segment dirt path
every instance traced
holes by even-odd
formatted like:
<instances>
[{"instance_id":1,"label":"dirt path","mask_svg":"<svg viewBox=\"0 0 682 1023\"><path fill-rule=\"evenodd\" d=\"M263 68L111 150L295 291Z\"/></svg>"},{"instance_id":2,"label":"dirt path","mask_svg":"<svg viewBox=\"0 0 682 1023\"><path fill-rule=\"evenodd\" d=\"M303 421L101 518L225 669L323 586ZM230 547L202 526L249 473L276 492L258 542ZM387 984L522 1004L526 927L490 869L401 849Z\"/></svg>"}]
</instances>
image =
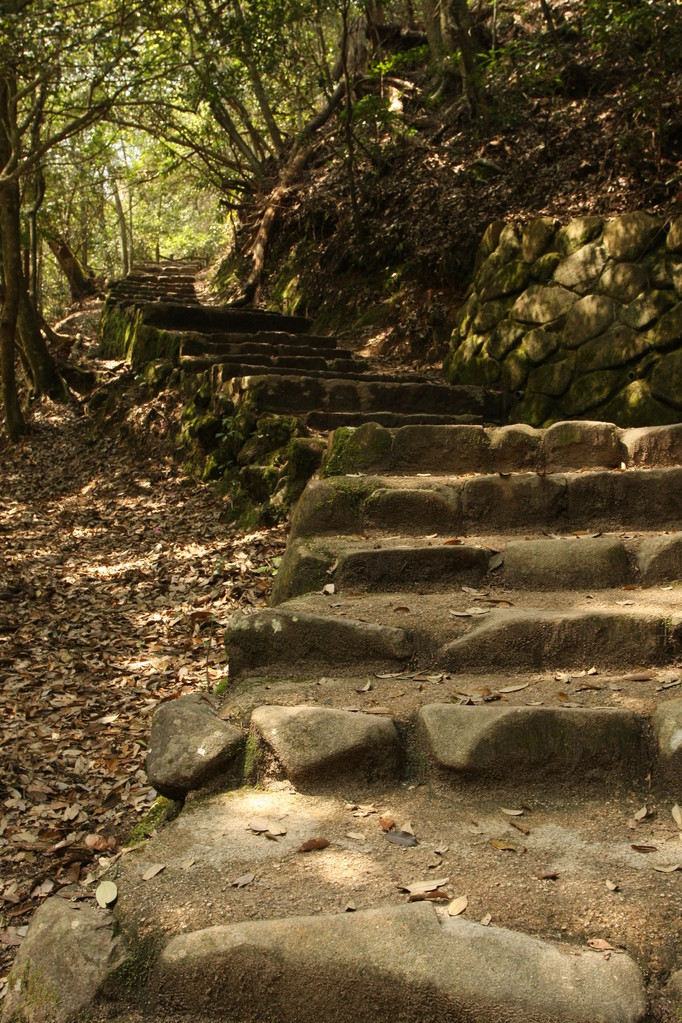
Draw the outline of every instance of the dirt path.
<instances>
[{"instance_id":1,"label":"dirt path","mask_svg":"<svg viewBox=\"0 0 682 1023\"><path fill-rule=\"evenodd\" d=\"M226 674L222 629L234 609L262 606L285 539L282 527L244 535L220 519L224 506L209 488L186 476L169 460L150 450L145 456L113 438L94 434L92 423L77 410L45 405L35 412L33 434L15 448L0 448L3 484L0 502L0 853L0 989L4 995L7 973L33 911L48 894L100 871L156 797L143 770L152 711L160 700L215 686Z\"/></svg>"}]
</instances>

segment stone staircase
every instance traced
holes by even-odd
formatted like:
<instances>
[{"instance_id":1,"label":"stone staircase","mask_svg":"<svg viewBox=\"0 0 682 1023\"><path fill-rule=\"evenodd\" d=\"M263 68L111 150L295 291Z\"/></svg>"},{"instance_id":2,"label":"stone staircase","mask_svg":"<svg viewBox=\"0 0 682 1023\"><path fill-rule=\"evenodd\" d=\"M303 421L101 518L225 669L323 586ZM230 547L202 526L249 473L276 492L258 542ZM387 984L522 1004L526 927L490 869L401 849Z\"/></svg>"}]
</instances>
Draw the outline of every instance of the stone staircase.
<instances>
[{"instance_id":1,"label":"stone staircase","mask_svg":"<svg viewBox=\"0 0 682 1023\"><path fill-rule=\"evenodd\" d=\"M230 685L223 701L201 694L164 703L154 716L147 770L157 790L185 803L178 817L117 863L107 878L118 886L114 914L53 898L40 909L17 959L3 1018L27 1008L31 980L42 975L74 1010L89 1004L93 1019L214 1021L452 1021L548 1023L672 1023L682 1012L682 531L682 425L625 430L605 423L569 422L541 430L523 426L427 425L388 428L372 423L333 435L323 470L300 499L270 609L232 618L226 633ZM90 976L87 996L66 988L44 950L56 946Z\"/></svg>"},{"instance_id":2,"label":"stone staircase","mask_svg":"<svg viewBox=\"0 0 682 1023\"><path fill-rule=\"evenodd\" d=\"M309 320L251 307L202 305L195 292L196 266L189 264L144 264L112 286L103 310L101 332L104 355L127 361L153 387L176 386L186 396L178 442L203 478L220 482L235 517L244 525L282 519L320 462L329 431L375 421L388 428L409 425L501 422L504 414L502 394L483 387L445 384L442 375L397 373L378 360L367 359L340 345L335 337L314 335ZM105 395L96 395L91 410L101 408ZM115 413L119 406L115 398L110 403Z\"/></svg>"}]
</instances>

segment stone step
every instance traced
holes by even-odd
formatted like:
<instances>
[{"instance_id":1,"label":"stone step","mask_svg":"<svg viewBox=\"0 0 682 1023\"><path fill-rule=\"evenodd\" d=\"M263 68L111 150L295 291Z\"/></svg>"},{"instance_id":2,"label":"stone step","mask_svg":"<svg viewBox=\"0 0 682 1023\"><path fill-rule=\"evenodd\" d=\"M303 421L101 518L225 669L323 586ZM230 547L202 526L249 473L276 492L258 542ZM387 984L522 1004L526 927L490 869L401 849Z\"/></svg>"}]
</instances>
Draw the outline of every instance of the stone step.
<instances>
[{"instance_id":1,"label":"stone step","mask_svg":"<svg viewBox=\"0 0 682 1023\"><path fill-rule=\"evenodd\" d=\"M547 429L535 429L524 424L493 427L459 425L407 426L397 429L371 423L361 426L350 436L343 434L331 438L328 465L337 474L362 472L405 474L419 472L451 473L546 472L628 467L658 467L682 464L682 425L633 429L622 429L608 423L568 421L556 423Z\"/></svg>"},{"instance_id":2,"label":"stone step","mask_svg":"<svg viewBox=\"0 0 682 1023\"><path fill-rule=\"evenodd\" d=\"M664 671L632 673L617 684L595 673L582 686L580 675L560 685L576 688L573 701L555 699L560 690L556 679L539 680L528 674L511 686L504 675L489 676L485 687L474 677L425 675L409 670L399 673L377 673L368 686L361 676L316 682L313 675L268 686L271 703L262 704L256 688L249 696L254 705L235 695L230 710L234 720L248 722L247 776L265 785L286 779L309 791L371 783L392 785L410 778L417 766L421 782L468 784L480 779L499 785L523 784L527 791L540 791L550 777L554 787L597 786L651 784L661 793L676 782L682 754L673 737L682 724L682 698L672 699L658 680L671 677ZM177 800L218 780L235 779L245 741L245 730L219 718L210 698L194 694L157 707L146 766L150 783L165 796ZM405 688L420 677L424 683L407 695ZM396 687L402 685L402 701L395 700ZM581 693L588 693L588 704L579 702ZM680 671L676 670L673 681L680 683ZM421 695L429 687L432 696Z\"/></svg>"},{"instance_id":3,"label":"stone step","mask_svg":"<svg viewBox=\"0 0 682 1023\"><path fill-rule=\"evenodd\" d=\"M679 528L679 510L682 506L682 467L556 473L465 476L335 476L311 481L298 503L292 519L292 537L334 533L369 535L380 533L453 537L503 531L545 530L563 532L586 529L596 531Z\"/></svg>"},{"instance_id":4,"label":"stone step","mask_svg":"<svg viewBox=\"0 0 682 1023\"><path fill-rule=\"evenodd\" d=\"M190 331L183 333L180 339L180 351L183 356L196 355L223 355L256 354L269 355L275 353L285 355L309 355L314 356L326 353L338 358L350 358L352 354L348 349L338 349L336 338L309 334L295 334L284 331L271 330L243 331L229 332L222 331L211 334L203 334L197 331Z\"/></svg>"},{"instance_id":5,"label":"stone step","mask_svg":"<svg viewBox=\"0 0 682 1023\"><path fill-rule=\"evenodd\" d=\"M272 412L305 413L315 410L330 412L381 412L455 414L475 414L498 420L503 412L499 396L480 388L465 386L458 387L426 381L415 382L413 377L393 378L387 375L360 378L320 379L302 376L292 387L292 377L283 375L253 376L232 380L229 396L236 399L248 392L249 398L259 410Z\"/></svg>"},{"instance_id":6,"label":"stone step","mask_svg":"<svg viewBox=\"0 0 682 1023\"><path fill-rule=\"evenodd\" d=\"M483 422L484 416L475 414L447 415L424 413L403 414L398 412L327 412L313 411L306 414L304 418L305 424L312 429L329 432L344 427L357 427L369 422L383 426L396 428L425 425L479 424Z\"/></svg>"},{"instance_id":7,"label":"stone step","mask_svg":"<svg viewBox=\"0 0 682 1023\"><path fill-rule=\"evenodd\" d=\"M567 588L597 589L672 583L682 578L682 533L645 533L624 539L619 535L571 535L553 538L531 538L509 541L508 537L476 538L456 544L399 536L367 542L357 537L299 538L290 541L275 578L271 602L274 606L291 597L333 585L336 591L441 591L457 586L481 586L489 573L488 584L498 592L520 589L555 590L559 581Z\"/></svg>"},{"instance_id":8,"label":"stone step","mask_svg":"<svg viewBox=\"0 0 682 1023\"><path fill-rule=\"evenodd\" d=\"M645 1018L646 1002L640 969L629 956L619 956L611 963L577 950L573 957L557 945L501 929L439 915L434 907L423 903L343 914L264 920L222 925L175 937L162 952L152 983L163 1005L188 1011L210 1011L212 1019L255 1021L265 1018L260 1007L268 1005L269 1017L285 1023L300 1023L302 1004L308 1018L349 1023L427 1019L435 1023L465 1018L474 1023L501 1018L579 1023L627 1023Z\"/></svg>"},{"instance_id":9,"label":"stone step","mask_svg":"<svg viewBox=\"0 0 682 1023\"><path fill-rule=\"evenodd\" d=\"M364 367L355 360L336 357L309 356L296 354L290 355L253 355L241 354L229 356L221 355L206 355L190 356L180 354L179 366L182 371L197 373L215 369L220 382L235 377L276 374L295 376L303 374L317 377L321 375L335 379L346 374L356 376L364 371Z\"/></svg>"},{"instance_id":10,"label":"stone step","mask_svg":"<svg viewBox=\"0 0 682 1023\"><path fill-rule=\"evenodd\" d=\"M170 302L156 302L142 305L142 314L144 321L147 325L170 330L189 330L206 333L213 333L243 331L255 332L263 330L268 331L281 331L291 334L305 334L309 329L312 322L302 317L290 316L263 310L244 307L198 305L188 307Z\"/></svg>"},{"instance_id":11,"label":"stone step","mask_svg":"<svg viewBox=\"0 0 682 1023\"><path fill-rule=\"evenodd\" d=\"M581 594L529 594L523 603L517 595L504 606L487 607L471 603L466 593L440 594L401 593L380 601L373 595L335 595L309 594L251 616L238 611L227 624L225 640L232 680L254 675L282 678L299 671L354 674L366 664L374 670L398 671L408 663L424 669L479 673L489 670L549 671L576 664L621 670L669 663L682 653L682 619L673 593L644 590L637 601L622 600L623 591L604 591L600 600L586 598Z\"/></svg>"}]
</instances>

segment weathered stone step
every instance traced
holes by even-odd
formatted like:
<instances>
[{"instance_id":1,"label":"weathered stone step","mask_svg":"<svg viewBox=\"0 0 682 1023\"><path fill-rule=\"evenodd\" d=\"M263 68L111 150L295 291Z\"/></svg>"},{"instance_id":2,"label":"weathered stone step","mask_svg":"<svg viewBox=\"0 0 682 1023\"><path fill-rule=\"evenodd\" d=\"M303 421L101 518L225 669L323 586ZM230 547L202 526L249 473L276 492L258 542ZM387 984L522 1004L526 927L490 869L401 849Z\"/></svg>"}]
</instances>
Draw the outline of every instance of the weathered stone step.
<instances>
[{"instance_id":1,"label":"weathered stone step","mask_svg":"<svg viewBox=\"0 0 682 1023\"><path fill-rule=\"evenodd\" d=\"M195 356L181 355L179 359L179 368L187 372L202 372L216 368L220 382L233 377L273 374L323 376L334 378L346 374L356 376L364 371L364 367L355 360L338 357L307 356L298 354L286 355L273 354L269 355L251 355L241 353L230 356L220 355L199 355Z\"/></svg>"},{"instance_id":2,"label":"weathered stone step","mask_svg":"<svg viewBox=\"0 0 682 1023\"><path fill-rule=\"evenodd\" d=\"M224 635L232 680L254 675L282 678L302 670L308 672L354 674L365 664L394 671L409 663L424 668L480 673L491 670L550 670L577 664L618 669L667 664L682 653L682 619L674 600L654 599L649 592L636 608L620 608L604 600L600 607L586 609L583 595L546 595L546 606L537 606L538 594L531 595L526 606L482 608L470 613L461 595L421 595L406 594L381 602L370 596L334 600L335 607L329 607L330 597L310 595L249 616L238 611L229 622Z\"/></svg>"},{"instance_id":3,"label":"weathered stone step","mask_svg":"<svg viewBox=\"0 0 682 1023\"><path fill-rule=\"evenodd\" d=\"M451 414L478 414L492 420L501 418L502 410L499 396L479 388L465 386L457 387L403 377L397 379L382 375L373 380L367 375L357 379L317 379L310 377L301 377L294 388L290 376L254 376L235 379L231 384L230 397L236 398L248 392L250 400L262 411L297 413L306 413L314 409L330 412L348 411Z\"/></svg>"},{"instance_id":4,"label":"weathered stone step","mask_svg":"<svg viewBox=\"0 0 682 1023\"><path fill-rule=\"evenodd\" d=\"M302 1004L308 1018L339 1023L382 1023L397 1019L410 1023L427 1019L435 1023L467 1018L472 1023L483 1023L504 1018L547 1023L633 1023L644 1018L646 1003L641 973L634 961L624 954L606 962L583 951L570 955L568 950L528 936L439 915L433 906L424 903L343 914L267 920L222 925L175 937L162 952L153 980L153 991L164 1007L210 1011L212 1019L261 1021L266 1004L269 1017L285 1023L300 1023Z\"/></svg>"},{"instance_id":5,"label":"weathered stone step","mask_svg":"<svg viewBox=\"0 0 682 1023\"><path fill-rule=\"evenodd\" d=\"M203 334L197 331L184 332L180 338L180 351L182 355L224 355L255 354L269 355L275 353L285 355L318 355L322 352L341 358L350 358L352 353L346 349L338 349L336 339L332 336L323 336L308 334L294 334L284 331L271 330L243 331L221 332L213 334Z\"/></svg>"},{"instance_id":6,"label":"weathered stone step","mask_svg":"<svg viewBox=\"0 0 682 1023\"><path fill-rule=\"evenodd\" d=\"M331 438L328 462L329 471L340 474L361 472L392 473L436 472L441 475L446 473L551 472L600 468L617 469L622 466L643 468L682 465L682 425L631 429L621 429L610 423L569 421L556 423L547 429L536 429L522 424L497 427L454 425L405 427L396 429L370 423L360 427L350 435L344 433Z\"/></svg>"},{"instance_id":7,"label":"weathered stone step","mask_svg":"<svg viewBox=\"0 0 682 1023\"><path fill-rule=\"evenodd\" d=\"M186 306L169 302L157 302L144 305L142 311L144 321L147 325L170 330L189 330L206 333L245 331L281 331L291 334L307 333L312 322L302 317L290 316L258 309L226 306Z\"/></svg>"},{"instance_id":8,"label":"weathered stone step","mask_svg":"<svg viewBox=\"0 0 682 1023\"><path fill-rule=\"evenodd\" d=\"M541 682L527 674L510 686L507 675L487 676L485 687L475 677L407 672L375 675L367 684L361 676L318 683L311 677L268 686L268 697L284 702L259 704L257 688L251 691L254 707L233 696L232 715L237 720L250 721L245 770L249 779L264 783L285 778L310 791L325 791L332 787L410 779L418 762L421 780L491 780L506 784L521 783L534 792L552 775L554 787L593 784L601 787L619 782L634 786L645 779L660 792L676 784L682 753L674 738L682 726L682 698L670 699L652 671L617 683L581 685L581 674L560 684L577 688L573 701L555 699L559 690L554 677ZM146 767L149 781L160 794L182 800L189 792L221 781L224 789L238 780L245 732L217 716L211 699L194 694L160 706L155 713ZM424 683L407 695L404 689L420 677ZM578 703L581 693L588 693L591 705ZM395 700L395 686L402 686L402 701ZM428 682L432 698L420 695ZM363 705L345 704L350 697Z\"/></svg>"},{"instance_id":9,"label":"weathered stone step","mask_svg":"<svg viewBox=\"0 0 682 1023\"><path fill-rule=\"evenodd\" d=\"M444 415L425 413L404 414L397 412L329 412L311 411L304 416L306 425L313 429L324 431L334 431L342 427L357 427L367 423L374 423L387 427L399 428L407 426L469 424L481 424L485 417L476 414Z\"/></svg>"},{"instance_id":10,"label":"weathered stone step","mask_svg":"<svg viewBox=\"0 0 682 1023\"><path fill-rule=\"evenodd\" d=\"M547 529L552 531L679 528L682 499L682 467L542 474L530 473L504 475L403 477L349 476L312 480L299 501L292 520L292 537L331 533L364 534L379 532L443 536L478 535L482 532Z\"/></svg>"},{"instance_id":11,"label":"weathered stone step","mask_svg":"<svg viewBox=\"0 0 682 1023\"><path fill-rule=\"evenodd\" d=\"M357 537L298 538L289 543L274 582L271 604L276 605L289 598L334 584L336 591L355 590L381 592L446 590L460 585L480 586L493 564L494 575L491 580L497 591L511 589L556 590L558 583L568 588L602 589L628 585L653 585L675 581L682 577L682 533L646 533L623 540L620 535L576 536L509 541L506 537L451 544L409 537L391 537L368 543Z\"/></svg>"}]
</instances>

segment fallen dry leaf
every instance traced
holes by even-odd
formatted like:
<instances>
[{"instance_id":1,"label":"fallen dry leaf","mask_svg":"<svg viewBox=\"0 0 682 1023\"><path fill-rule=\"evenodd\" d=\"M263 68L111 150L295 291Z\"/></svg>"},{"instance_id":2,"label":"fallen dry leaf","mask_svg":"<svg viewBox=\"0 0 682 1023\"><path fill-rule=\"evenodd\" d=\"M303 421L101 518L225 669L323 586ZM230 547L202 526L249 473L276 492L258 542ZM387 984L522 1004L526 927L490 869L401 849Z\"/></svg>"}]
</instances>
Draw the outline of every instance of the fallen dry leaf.
<instances>
[{"instance_id":1,"label":"fallen dry leaf","mask_svg":"<svg viewBox=\"0 0 682 1023\"><path fill-rule=\"evenodd\" d=\"M95 892L95 898L99 906L106 909L115 902L118 896L118 890L116 884L110 881L103 881L98 886Z\"/></svg>"},{"instance_id":2,"label":"fallen dry leaf","mask_svg":"<svg viewBox=\"0 0 682 1023\"><path fill-rule=\"evenodd\" d=\"M468 906L468 897L465 895L460 897L453 899L448 906L448 916L455 917L460 915L465 911Z\"/></svg>"},{"instance_id":3,"label":"fallen dry leaf","mask_svg":"<svg viewBox=\"0 0 682 1023\"><path fill-rule=\"evenodd\" d=\"M142 875L142 879L146 881L150 880L161 872L166 869L166 865L162 863L155 863L148 868Z\"/></svg>"},{"instance_id":4,"label":"fallen dry leaf","mask_svg":"<svg viewBox=\"0 0 682 1023\"><path fill-rule=\"evenodd\" d=\"M302 843L297 852L307 852L325 849L330 845L330 841L328 839L321 837L309 839Z\"/></svg>"}]
</instances>

